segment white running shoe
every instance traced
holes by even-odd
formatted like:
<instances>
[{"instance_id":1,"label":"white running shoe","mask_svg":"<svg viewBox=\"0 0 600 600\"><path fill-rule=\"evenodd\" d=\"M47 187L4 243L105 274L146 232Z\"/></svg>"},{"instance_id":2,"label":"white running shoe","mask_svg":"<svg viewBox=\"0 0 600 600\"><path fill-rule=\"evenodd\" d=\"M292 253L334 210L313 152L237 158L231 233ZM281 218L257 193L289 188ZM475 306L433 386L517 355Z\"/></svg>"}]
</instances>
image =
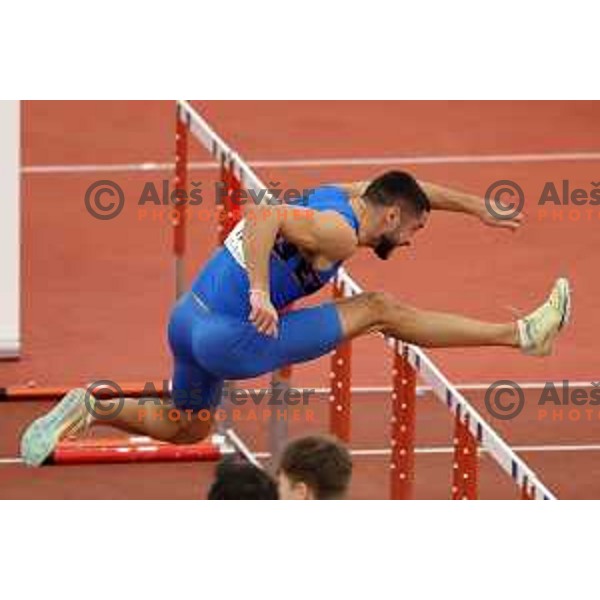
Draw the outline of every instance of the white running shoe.
<instances>
[{"instance_id":1,"label":"white running shoe","mask_svg":"<svg viewBox=\"0 0 600 600\"><path fill-rule=\"evenodd\" d=\"M84 389L77 388L68 392L56 406L45 415L34 421L26 430L22 436L20 445L21 455L25 463L30 466L40 466L52 453L59 441L68 436L74 436L85 432L93 419L92 412L95 406L96 399Z\"/></svg>"},{"instance_id":2,"label":"white running shoe","mask_svg":"<svg viewBox=\"0 0 600 600\"><path fill-rule=\"evenodd\" d=\"M558 278L555 283L551 293L546 302L533 312L517 322L521 349L526 354L536 356L546 356L551 354L554 341L559 333L569 322L571 311L571 293L569 281L565 278Z\"/></svg>"}]
</instances>

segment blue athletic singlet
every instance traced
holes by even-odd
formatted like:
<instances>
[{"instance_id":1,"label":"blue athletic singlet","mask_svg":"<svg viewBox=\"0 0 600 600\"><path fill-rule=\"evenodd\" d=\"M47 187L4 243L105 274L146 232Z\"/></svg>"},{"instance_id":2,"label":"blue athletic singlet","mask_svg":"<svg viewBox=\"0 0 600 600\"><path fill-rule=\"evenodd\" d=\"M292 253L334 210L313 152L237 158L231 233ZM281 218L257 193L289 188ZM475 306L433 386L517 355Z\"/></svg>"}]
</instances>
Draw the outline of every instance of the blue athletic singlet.
<instances>
[{"instance_id":1,"label":"blue athletic singlet","mask_svg":"<svg viewBox=\"0 0 600 600\"><path fill-rule=\"evenodd\" d=\"M249 310L249 282L243 263L242 239L244 222L242 222L233 230L223 247L217 250L202 270L193 285L192 290L201 296L208 305L228 314L246 317ZM280 236L276 241L270 260L270 288L272 304L279 310L299 298L316 292L334 276L339 264L326 271L318 271L303 257L295 246ZM356 232L358 226L357 219L348 201L347 194L338 187L320 187L298 204L319 211L333 210L342 215Z\"/></svg>"},{"instance_id":2,"label":"blue athletic singlet","mask_svg":"<svg viewBox=\"0 0 600 600\"><path fill-rule=\"evenodd\" d=\"M250 378L295 363L311 360L332 350L341 342L342 332L336 307L332 302L315 307L290 311L280 316L279 333L276 338L260 334L249 321L249 285L242 242L244 220L228 236L224 245L215 252L194 281L191 291L180 299L173 310L169 326L169 340L174 358L173 397L177 408L197 410L215 407L220 400L223 380ZM296 246L279 235L270 256L270 291L272 304L280 311L294 301L317 291L334 276L341 263L336 263L326 270L316 270ZM357 233L358 222L347 195L340 187L329 186L316 189L296 205L320 211L336 211Z\"/></svg>"}]
</instances>

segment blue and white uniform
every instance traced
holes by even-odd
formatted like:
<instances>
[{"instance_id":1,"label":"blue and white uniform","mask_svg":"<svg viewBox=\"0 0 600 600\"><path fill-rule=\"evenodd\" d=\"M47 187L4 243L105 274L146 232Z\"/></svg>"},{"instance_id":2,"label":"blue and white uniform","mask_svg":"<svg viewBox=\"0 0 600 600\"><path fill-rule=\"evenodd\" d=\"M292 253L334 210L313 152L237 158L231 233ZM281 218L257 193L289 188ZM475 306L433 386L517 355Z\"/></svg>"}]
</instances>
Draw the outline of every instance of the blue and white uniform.
<instances>
[{"instance_id":1,"label":"blue and white uniform","mask_svg":"<svg viewBox=\"0 0 600 600\"><path fill-rule=\"evenodd\" d=\"M198 410L216 408L221 398L223 381L250 378L272 371L287 365L312 360L333 350L342 340L342 328L336 306L331 302L317 306L290 311L280 316L278 337L260 334L249 320L249 280L246 269L242 241L244 220L228 236L224 246L216 251L194 281L191 290L178 301L171 315L168 334L174 361L173 384L173 398L176 406L183 410ZM270 255L270 294L273 305L280 312L297 299L319 291L335 274L342 263L336 263L326 270L316 270L294 244L279 236ZM358 221L345 191L338 187L329 186L316 189L297 204L319 211L337 211L357 233Z\"/></svg>"}]
</instances>

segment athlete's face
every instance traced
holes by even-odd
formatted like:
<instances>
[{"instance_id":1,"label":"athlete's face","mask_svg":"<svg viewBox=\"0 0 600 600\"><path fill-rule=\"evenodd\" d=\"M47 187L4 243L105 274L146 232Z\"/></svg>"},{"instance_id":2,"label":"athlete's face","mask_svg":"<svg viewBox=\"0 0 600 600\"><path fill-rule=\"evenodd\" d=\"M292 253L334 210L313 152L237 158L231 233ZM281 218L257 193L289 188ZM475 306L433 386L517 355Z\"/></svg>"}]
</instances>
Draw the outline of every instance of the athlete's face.
<instances>
[{"instance_id":1,"label":"athlete's face","mask_svg":"<svg viewBox=\"0 0 600 600\"><path fill-rule=\"evenodd\" d=\"M387 260L396 248L410 245L412 239L417 232L425 226L428 214L424 213L421 217L417 217L405 211L403 213L400 207L390 207L383 210L379 234L375 237L374 250L375 254L382 260Z\"/></svg>"}]
</instances>

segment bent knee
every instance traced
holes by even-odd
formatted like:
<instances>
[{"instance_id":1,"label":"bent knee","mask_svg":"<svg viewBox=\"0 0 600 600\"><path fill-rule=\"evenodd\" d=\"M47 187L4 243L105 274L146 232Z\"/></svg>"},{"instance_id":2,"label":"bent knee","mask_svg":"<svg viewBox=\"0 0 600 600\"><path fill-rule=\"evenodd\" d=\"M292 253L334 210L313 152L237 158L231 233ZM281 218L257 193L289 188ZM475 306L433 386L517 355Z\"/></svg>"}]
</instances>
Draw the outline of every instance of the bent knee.
<instances>
[{"instance_id":1,"label":"bent knee","mask_svg":"<svg viewBox=\"0 0 600 600\"><path fill-rule=\"evenodd\" d=\"M367 292L365 296L375 323L375 327L380 331L385 331L389 324L397 318L398 312L404 309L409 309L407 305L390 294L386 292Z\"/></svg>"},{"instance_id":2,"label":"bent knee","mask_svg":"<svg viewBox=\"0 0 600 600\"><path fill-rule=\"evenodd\" d=\"M385 317L389 311L397 302L388 292L375 291L377 292L368 292L365 294L367 303L373 315L379 319Z\"/></svg>"},{"instance_id":3,"label":"bent knee","mask_svg":"<svg viewBox=\"0 0 600 600\"><path fill-rule=\"evenodd\" d=\"M393 297L389 293L381 291L375 291L373 292L366 292L367 302L371 305L374 310L383 310L389 307L394 301Z\"/></svg>"}]
</instances>

